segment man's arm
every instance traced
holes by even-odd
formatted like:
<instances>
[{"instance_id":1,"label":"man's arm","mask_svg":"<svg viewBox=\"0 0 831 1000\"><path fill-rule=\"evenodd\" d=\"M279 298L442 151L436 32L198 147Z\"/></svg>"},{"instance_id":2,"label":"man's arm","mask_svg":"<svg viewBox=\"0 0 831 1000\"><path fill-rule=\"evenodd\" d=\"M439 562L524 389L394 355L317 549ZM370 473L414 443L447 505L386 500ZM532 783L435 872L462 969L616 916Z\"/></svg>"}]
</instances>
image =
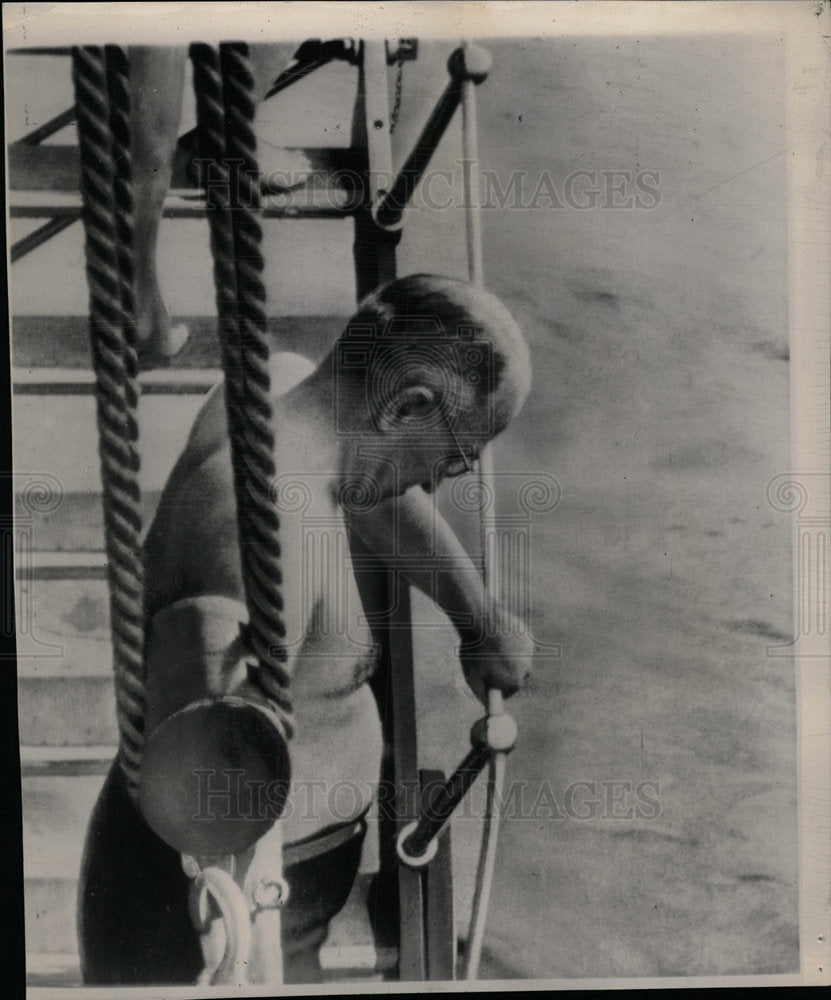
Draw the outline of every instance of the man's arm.
<instances>
[{"instance_id":1,"label":"man's arm","mask_svg":"<svg viewBox=\"0 0 831 1000\"><path fill-rule=\"evenodd\" d=\"M349 525L374 554L387 560L405 576L407 580L438 604L452 620L462 639L469 640L477 637L486 630L494 602L486 598L481 574L447 522L438 511L431 498L418 486L401 496L378 504L369 512L349 515Z\"/></svg>"},{"instance_id":2,"label":"man's arm","mask_svg":"<svg viewBox=\"0 0 831 1000\"><path fill-rule=\"evenodd\" d=\"M484 702L486 687L497 687L508 695L515 693L528 677L533 649L532 644L516 634L511 616L485 590L481 574L449 525L436 508L431 498L418 486L399 497L378 504L372 511L349 515L349 525L364 543L382 559L395 555L393 565L415 586L437 603L453 622L462 641L461 660L470 687Z\"/></svg>"}]
</instances>

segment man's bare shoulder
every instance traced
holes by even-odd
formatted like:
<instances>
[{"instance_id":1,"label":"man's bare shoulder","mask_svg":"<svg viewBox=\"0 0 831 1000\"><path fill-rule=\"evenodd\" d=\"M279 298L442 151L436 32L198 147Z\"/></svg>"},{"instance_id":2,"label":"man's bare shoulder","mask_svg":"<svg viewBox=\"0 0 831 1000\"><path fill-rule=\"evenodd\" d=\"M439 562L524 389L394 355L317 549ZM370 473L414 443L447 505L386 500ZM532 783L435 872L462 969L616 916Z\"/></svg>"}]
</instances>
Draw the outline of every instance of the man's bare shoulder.
<instances>
[{"instance_id":1,"label":"man's bare shoulder","mask_svg":"<svg viewBox=\"0 0 831 1000\"><path fill-rule=\"evenodd\" d=\"M226 446L228 440L225 402L224 381L219 381L209 392L194 421L184 452L180 459L180 465L192 469ZM308 358L293 352L277 352L270 356L271 398L278 399L314 372L315 366Z\"/></svg>"}]
</instances>

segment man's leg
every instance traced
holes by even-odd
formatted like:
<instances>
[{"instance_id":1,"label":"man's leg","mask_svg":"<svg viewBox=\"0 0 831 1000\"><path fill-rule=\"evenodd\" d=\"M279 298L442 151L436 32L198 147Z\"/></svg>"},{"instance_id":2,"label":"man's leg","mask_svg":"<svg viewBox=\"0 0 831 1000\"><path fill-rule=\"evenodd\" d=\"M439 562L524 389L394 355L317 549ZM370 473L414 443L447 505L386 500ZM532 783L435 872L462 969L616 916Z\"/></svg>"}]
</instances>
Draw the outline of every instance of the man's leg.
<instances>
[{"instance_id":1,"label":"man's leg","mask_svg":"<svg viewBox=\"0 0 831 1000\"><path fill-rule=\"evenodd\" d=\"M164 199L170 184L172 164L181 118L186 52L185 48L140 46L129 48L135 213L135 288L139 350L140 355L172 356L180 350L187 338L187 329L180 325L173 329L159 288L156 264L158 234Z\"/></svg>"},{"instance_id":2,"label":"man's leg","mask_svg":"<svg viewBox=\"0 0 831 1000\"><path fill-rule=\"evenodd\" d=\"M161 841L148 827L127 795L126 783L118 765L113 765L96 805L87 835L79 889L78 928L83 983L93 985L115 984L194 983L203 965L198 935L190 919L188 907L190 881L183 871L180 854Z\"/></svg>"},{"instance_id":3,"label":"man's leg","mask_svg":"<svg viewBox=\"0 0 831 1000\"><path fill-rule=\"evenodd\" d=\"M89 985L119 984L194 983L203 967L203 955L187 908L191 882L183 872L180 854L161 841L148 827L128 797L124 779L117 765L113 765L89 824L79 890L79 940L83 981ZM319 982L322 975L318 953L333 917L344 907L359 867L367 823L361 819L336 845L318 854L313 844L331 841L332 831L285 848L285 875L290 887L290 897L281 917L286 983Z\"/></svg>"},{"instance_id":4,"label":"man's leg","mask_svg":"<svg viewBox=\"0 0 831 1000\"><path fill-rule=\"evenodd\" d=\"M285 982L290 983L313 983L322 981L323 974L320 962L319 951L327 936L330 923L346 904L359 869L367 823L362 819L356 824L349 824L357 829L338 845L303 861L291 863L301 848L300 844L286 845L284 875L290 887L289 901L283 912L282 936ZM312 844L325 842L326 833L305 842L307 847Z\"/></svg>"},{"instance_id":5,"label":"man's leg","mask_svg":"<svg viewBox=\"0 0 831 1000\"><path fill-rule=\"evenodd\" d=\"M185 48L138 46L129 49L131 87L136 261L135 284L139 353L147 357L165 358L175 355L186 343L188 332L184 325L172 326L159 286L156 263L159 226L165 196L170 185L171 171L181 117L185 66L187 53ZM253 97L257 105L281 71L288 65L296 48L295 43L251 45L251 62L255 83Z\"/></svg>"}]
</instances>

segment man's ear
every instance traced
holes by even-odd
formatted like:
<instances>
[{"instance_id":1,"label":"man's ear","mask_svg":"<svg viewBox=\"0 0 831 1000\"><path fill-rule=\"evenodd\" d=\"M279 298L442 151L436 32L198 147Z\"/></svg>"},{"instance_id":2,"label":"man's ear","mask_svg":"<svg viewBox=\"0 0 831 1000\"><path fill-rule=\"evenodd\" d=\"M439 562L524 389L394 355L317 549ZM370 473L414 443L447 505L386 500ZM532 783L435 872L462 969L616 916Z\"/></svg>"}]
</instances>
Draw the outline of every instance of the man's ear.
<instances>
[{"instance_id":1,"label":"man's ear","mask_svg":"<svg viewBox=\"0 0 831 1000\"><path fill-rule=\"evenodd\" d=\"M381 420L382 429L389 430L395 427L404 428L408 426L424 425L430 421L436 411L436 397L434 391L422 384L401 388L384 408Z\"/></svg>"}]
</instances>

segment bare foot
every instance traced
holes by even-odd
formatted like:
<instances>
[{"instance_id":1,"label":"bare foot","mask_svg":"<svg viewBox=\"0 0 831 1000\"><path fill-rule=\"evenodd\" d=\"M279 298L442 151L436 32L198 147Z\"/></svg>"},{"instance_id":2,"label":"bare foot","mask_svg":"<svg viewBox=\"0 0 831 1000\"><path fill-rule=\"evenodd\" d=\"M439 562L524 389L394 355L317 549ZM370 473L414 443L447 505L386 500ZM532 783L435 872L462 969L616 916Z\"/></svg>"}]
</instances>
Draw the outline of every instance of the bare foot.
<instances>
[{"instance_id":1,"label":"bare foot","mask_svg":"<svg viewBox=\"0 0 831 1000\"><path fill-rule=\"evenodd\" d=\"M182 350L189 338L189 330L184 323L172 325L167 311L155 280L152 280L152 290L147 289L147 281L137 283L136 295L137 307L137 327L138 355L143 367L153 364L162 364L174 357Z\"/></svg>"}]
</instances>

